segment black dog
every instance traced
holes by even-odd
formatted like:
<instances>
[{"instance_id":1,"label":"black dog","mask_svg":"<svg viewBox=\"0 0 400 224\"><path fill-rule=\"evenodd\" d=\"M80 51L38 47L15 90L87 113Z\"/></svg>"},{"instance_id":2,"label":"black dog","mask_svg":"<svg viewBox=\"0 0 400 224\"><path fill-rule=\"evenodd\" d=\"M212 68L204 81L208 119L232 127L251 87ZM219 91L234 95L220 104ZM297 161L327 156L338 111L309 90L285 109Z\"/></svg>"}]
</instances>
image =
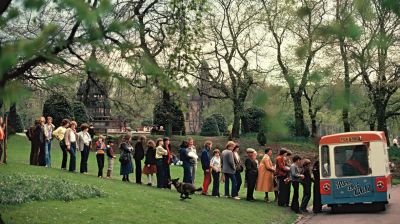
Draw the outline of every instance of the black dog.
<instances>
[{"instance_id":1,"label":"black dog","mask_svg":"<svg viewBox=\"0 0 400 224\"><path fill-rule=\"evenodd\" d=\"M185 198L192 199L188 196L194 194L194 192L198 191L202 191L202 188L197 188L192 184L188 183L178 182L179 178L175 179L173 179L172 178L171 183L181 195L180 196L182 200L187 199Z\"/></svg>"}]
</instances>

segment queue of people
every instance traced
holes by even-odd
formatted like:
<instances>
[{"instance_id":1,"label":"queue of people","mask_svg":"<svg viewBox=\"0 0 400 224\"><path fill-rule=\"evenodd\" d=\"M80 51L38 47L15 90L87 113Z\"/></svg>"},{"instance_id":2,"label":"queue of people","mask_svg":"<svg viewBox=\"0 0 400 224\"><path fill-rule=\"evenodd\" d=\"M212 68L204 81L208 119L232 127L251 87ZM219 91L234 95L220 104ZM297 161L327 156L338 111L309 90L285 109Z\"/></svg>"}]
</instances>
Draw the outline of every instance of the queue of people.
<instances>
[{"instance_id":1,"label":"queue of people","mask_svg":"<svg viewBox=\"0 0 400 224\"><path fill-rule=\"evenodd\" d=\"M272 148L266 147L261 161L257 161L257 150L250 148L246 149L247 157L243 163L240 154L240 148L238 144L232 141L227 142L224 151L214 147L212 141L206 141L202 149L200 158L201 166L204 176L201 195L221 196L219 190L220 182L224 183L224 197L240 200L239 193L243 182L241 172L245 173L244 184L247 189L246 200L255 202L254 191L264 192L264 202L270 202L269 192L274 192L275 200L279 206L290 207L295 213L306 212L311 195L312 182L314 182L313 212L321 212L321 205L319 191L319 171L318 160L311 168L311 160L303 159L296 155L292 156L291 151L284 148L280 149L273 163L272 156L273 152ZM41 117L26 133L31 143L30 165L51 167L51 146L53 138L58 139L62 153L61 169L66 170L68 153L70 158L68 170L73 173L76 169L76 151L81 151L80 173L88 173L87 165L93 138L88 124L82 124L78 133L76 121L63 120L61 126L54 130L51 117L45 118ZM160 138L155 141L147 140L145 136L141 136L134 147L131 143L132 137L130 133L123 136L120 146L120 174L124 182L130 182L129 175L133 173L136 166L135 179L136 184L142 184L142 174L147 176L147 185L159 188L172 188L168 183L171 179L170 168L174 157L172 153L169 137ZM183 169L183 182L194 184L197 170L198 156L192 137L182 142L178 151ZM110 179L113 170L115 155L112 147L106 143L104 136L100 135L95 143L98 171L98 177L102 178L106 157L108 164L106 177ZM301 184L303 191L303 197L299 204L299 190ZM290 186L294 187L292 199L290 204ZM212 183L211 194L208 191ZM145 160L142 168L142 159Z\"/></svg>"}]
</instances>

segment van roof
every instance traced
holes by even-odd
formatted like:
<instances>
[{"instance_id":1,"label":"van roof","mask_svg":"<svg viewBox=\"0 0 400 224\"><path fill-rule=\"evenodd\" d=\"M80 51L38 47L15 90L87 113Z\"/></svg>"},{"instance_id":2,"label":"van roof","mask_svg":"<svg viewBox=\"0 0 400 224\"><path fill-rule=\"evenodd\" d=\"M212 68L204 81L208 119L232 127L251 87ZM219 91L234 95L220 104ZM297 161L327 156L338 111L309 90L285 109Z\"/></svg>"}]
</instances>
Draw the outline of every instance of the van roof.
<instances>
[{"instance_id":1,"label":"van roof","mask_svg":"<svg viewBox=\"0 0 400 224\"><path fill-rule=\"evenodd\" d=\"M384 132L380 131L362 131L358 132L352 132L340 133L331 135L323 136L320 140L319 144L321 145L330 144L353 143L358 142L367 142L378 141L382 141L386 143L386 138Z\"/></svg>"}]
</instances>

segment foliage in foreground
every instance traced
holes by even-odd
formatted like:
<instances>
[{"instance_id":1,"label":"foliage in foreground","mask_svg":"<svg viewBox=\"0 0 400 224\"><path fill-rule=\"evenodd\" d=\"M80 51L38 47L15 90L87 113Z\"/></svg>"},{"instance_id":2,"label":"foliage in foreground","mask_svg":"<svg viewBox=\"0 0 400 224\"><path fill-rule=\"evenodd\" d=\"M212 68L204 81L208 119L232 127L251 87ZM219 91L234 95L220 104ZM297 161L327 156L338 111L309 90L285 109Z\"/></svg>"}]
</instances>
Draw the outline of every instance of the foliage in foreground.
<instances>
[{"instance_id":1,"label":"foliage in foreground","mask_svg":"<svg viewBox=\"0 0 400 224\"><path fill-rule=\"evenodd\" d=\"M9 204L19 204L33 201L54 200L70 201L78 199L84 199L88 198L99 197L103 195L102 191L94 187L82 184L78 184L62 179L57 179L53 177L18 174L14 174L10 175L0 175L0 204L6 205Z\"/></svg>"}]
</instances>

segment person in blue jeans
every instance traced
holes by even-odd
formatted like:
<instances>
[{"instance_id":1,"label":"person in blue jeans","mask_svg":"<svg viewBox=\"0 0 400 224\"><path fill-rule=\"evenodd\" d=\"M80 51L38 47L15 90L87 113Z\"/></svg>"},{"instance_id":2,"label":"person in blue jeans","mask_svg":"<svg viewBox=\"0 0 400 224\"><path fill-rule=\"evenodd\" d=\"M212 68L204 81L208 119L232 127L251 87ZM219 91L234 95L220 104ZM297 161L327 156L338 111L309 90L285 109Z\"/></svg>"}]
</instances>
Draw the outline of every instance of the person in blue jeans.
<instances>
[{"instance_id":1,"label":"person in blue jeans","mask_svg":"<svg viewBox=\"0 0 400 224\"><path fill-rule=\"evenodd\" d=\"M76 147L77 135L76 130L77 124L75 121L71 121L70 123L70 127L66 130L64 139L68 153L69 151L70 156L69 171L71 172L75 172L76 166Z\"/></svg>"},{"instance_id":2,"label":"person in blue jeans","mask_svg":"<svg viewBox=\"0 0 400 224\"><path fill-rule=\"evenodd\" d=\"M229 141L221 154L222 172L224 174L225 182L225 197L229 197L230 196L236 200L240 200L240 197L238 197L237 183L236 176L236 172L234 159L233 150L236 145L236 143L232 141ZM232 184L231 195L229 195L229 182L230 180Z\"/></svg>"},{"instance_id":3,"label":"person in blue jeans","mask_svg":"<svg viewBox=\"0 0 400 224\"><path fill-rule=\"evenodd\" d=\"M46 167L50 168L51 166L51 148L53 136L53 132L55 127L52 123L53 121L52 117L48 116L47 118L47 122L44 126L45 138L45 161Z\"/></svg>"}]
</instances>

